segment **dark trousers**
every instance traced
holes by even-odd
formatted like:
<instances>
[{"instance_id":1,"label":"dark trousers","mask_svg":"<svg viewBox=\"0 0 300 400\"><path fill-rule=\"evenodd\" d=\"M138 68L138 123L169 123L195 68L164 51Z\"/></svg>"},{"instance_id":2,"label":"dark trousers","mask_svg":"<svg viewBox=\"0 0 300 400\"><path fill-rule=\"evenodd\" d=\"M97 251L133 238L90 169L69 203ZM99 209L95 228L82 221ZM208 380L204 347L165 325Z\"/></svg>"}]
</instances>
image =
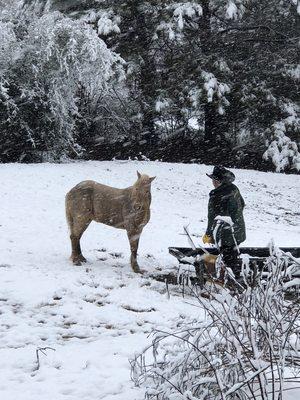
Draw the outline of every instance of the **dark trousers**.
<instances>
[{"instance_id":1,"label":"dark trousers","mask_svg":"<svg viewBox=\"0 0 300 400\"><path fill-rule=\"evenodd\" d=\"M223 261L225 265L225 267L227 267L231 268L236 278L240 277L241 267L238 258L239 253L236 247L237 246L221 246L220 251L222 255Z\"/></svg>"}]
</instances>

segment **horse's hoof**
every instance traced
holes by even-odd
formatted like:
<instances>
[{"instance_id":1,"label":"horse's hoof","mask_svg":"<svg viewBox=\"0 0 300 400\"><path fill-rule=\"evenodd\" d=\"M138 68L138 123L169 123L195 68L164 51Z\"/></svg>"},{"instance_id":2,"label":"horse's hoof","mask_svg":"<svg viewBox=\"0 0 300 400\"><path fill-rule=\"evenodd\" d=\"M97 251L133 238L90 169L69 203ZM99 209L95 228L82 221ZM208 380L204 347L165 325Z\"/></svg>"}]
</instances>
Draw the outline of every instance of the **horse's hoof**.
<instances>
[{"instance_id":1,"label":"horse's hoof","mask_svg":"<svg viewBox=\"0 0 300 400\"><path fill-rule=\"evenodd\" d=\"M79 266L83 265L81 264L87 262L87 261L81 254L80 256L72 257L71 258L72 261L74 265Z\"/></svg>"},{"instance_id":2,"label":"horse's hoof","mask_svg":"<svg viewBox=\"0 0 300 400\"><path fill-rule=\"evenodd\" d=\"M80 259L76 258L77 259L72 259L73 265L77 266L81 266L82 265L82 261L81 263Z\"/></svg>"},{"instance_id":3,"label":"horse's hoof","mask_svg":"<svg viewBox=\"0 0 300 400\"><path fill-rule=\"evenodd\" d=\"M141 274L145 271L142 271L139 267L136 266L132 267L133 271L133 272Z\"/></svg>"},{"instance_id":4,"label":"horse's hoof","mask_svg":"<svg viewBox=\"0 0 300 400\"><path fill-rule=\"evenodd\" d=\"M139 269L138 273L142 275L146 273L147 273L147 271L143 269Z\"/></svg>"}]
</instances>

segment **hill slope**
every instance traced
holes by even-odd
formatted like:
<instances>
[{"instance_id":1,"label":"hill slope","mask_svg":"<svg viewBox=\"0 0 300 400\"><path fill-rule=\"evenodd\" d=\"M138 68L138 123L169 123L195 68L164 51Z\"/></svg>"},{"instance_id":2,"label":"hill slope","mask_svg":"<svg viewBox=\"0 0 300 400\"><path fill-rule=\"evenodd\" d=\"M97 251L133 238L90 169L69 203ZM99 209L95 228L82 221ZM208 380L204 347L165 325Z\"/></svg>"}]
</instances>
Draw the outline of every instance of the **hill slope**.
<instances>
[{"instance_id":1,"label":"hill slope","mask_svg":"<svg viewBox=\"0 0 300 400\"><path fill-rule=\"evenodd\" d=\"M203 317L201 310L193 306L193 300L186 301L172 288L171 299L167 298L164 285L131 272L128 262L129 248L125 232L92 223L82 239L83 252L89 262L85 267L73 267L69 261L70 247L64 213L64 197L66 192L79 181L91 179L117 187L130 186L136 178L136 171L158 176L153 185L152 219L142 234L139 252L141 267L147 271L177 264L168 253L167 246L187 244L181 226L189 224L196 243L205 231L208 194L211 189L211 181L204 173L211 171L211 167L200 165L166 164L155 162L129 162L116 161L61 164L22 165L18 164L2 165L0 169L1 182L0 271L1 290L0 355L0 391L4 400L100 399L111 400L139 400L143 398L143 390L132 387L128 358L150 343L149 333L155 328L170 329ZM247 245L267 245L270 239L283 246L300 246L300 217L299 208L300 176L236 170L236 181L246 201L245 217L247 226ZM45 355L39 352L40 365L37 371L36 349L50 346Z\"/></svg>"}]
</instances>

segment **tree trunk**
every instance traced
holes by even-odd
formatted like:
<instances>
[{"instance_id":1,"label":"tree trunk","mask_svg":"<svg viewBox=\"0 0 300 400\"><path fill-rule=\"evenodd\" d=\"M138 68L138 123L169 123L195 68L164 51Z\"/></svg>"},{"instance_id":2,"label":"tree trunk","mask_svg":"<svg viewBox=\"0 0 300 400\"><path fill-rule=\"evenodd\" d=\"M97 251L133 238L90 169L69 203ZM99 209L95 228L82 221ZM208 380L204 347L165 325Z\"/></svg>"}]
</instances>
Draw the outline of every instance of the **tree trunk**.
<instances>
[{"instance_id":1,"label":"tree trunk","mask_svg":"<svg viewBox=\"0 0 300 400\"><path fill-rule=\"evenodd\" d=\"M217 146L224 144L224 135L220 128L219 123L220 116L218 113L217 107L213 99L212 103L207 101L204 107L204 146L206 151L211 152L215 152ZM201 5L203 10L202 21L201 29L203 34L201 42L201 49L206 59L211 60L214 53L213 48L211 29L211 19L210 0L202 0ZM210 71L210 65L208 65L207 70Z\"/></svg>"},{"instance_id":2,"label":"tree trunk","mask_svg":"<svg viewBox=\"0 0 300 400\"><path fill-rule=\"evenodd\" d=\"M148 148L156 144L155 125L154 126L155 116L155 102L156 86L155 65L154 58L151 54L151 49L150 49L152 38L152 33L146 25L145 14L142 10L138 10L138 14L136 22L137 34L139 43L138 43L141 62L140 69L140 79L139 86L141 93L140 105L142 114L142 133L141 141L145 144L142 146Z\"/></svg>"}]
</instances>

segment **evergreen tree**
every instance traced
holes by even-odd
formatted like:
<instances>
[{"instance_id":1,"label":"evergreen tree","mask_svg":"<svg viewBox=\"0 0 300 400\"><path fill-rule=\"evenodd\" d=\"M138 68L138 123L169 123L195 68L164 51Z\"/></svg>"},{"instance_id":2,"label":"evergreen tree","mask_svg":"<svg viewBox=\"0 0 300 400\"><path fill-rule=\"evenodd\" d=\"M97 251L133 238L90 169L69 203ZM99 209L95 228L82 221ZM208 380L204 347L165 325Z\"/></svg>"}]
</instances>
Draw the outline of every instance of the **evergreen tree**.
<instances>
[{"instance_id":1,"label":"evergreen tree","mask_svg":"<svg viewBox=\"0 0 300 400\"><path fill-rule=\"evenodd\" d=\"M72 130L74 143L87 147L87 157L135 156L140 153L173 161L196 161L267 168L273 164L278 171L300 170L299 151L299 70L298 31L300 7L297 0L199 0L193 1L139 0L87 0L83 1L59 0L23 0L26 6L44 15L58 11L87 29L91 28L110 50L119 54L125 60L126 78L124 85L114 83L108 91L89 92L81 83L74 89L76 116ZM16 108L17 86L14 95L4 107ZM22 39L26 34L26 28L19 28L12 31ZM87 76L97 72L90 63L84 71ZM12 37L7 24L5 41L11 46ZM7 88L2 79L1 99L8 95ZM2 54L2 65L6 65L6 60ZM102 146L97 143L106 143L105 153ZM54 124L52 129L57 132L58 126ZM12 70L18 64L11 62Z\"/></svg>"}]
</instances>

